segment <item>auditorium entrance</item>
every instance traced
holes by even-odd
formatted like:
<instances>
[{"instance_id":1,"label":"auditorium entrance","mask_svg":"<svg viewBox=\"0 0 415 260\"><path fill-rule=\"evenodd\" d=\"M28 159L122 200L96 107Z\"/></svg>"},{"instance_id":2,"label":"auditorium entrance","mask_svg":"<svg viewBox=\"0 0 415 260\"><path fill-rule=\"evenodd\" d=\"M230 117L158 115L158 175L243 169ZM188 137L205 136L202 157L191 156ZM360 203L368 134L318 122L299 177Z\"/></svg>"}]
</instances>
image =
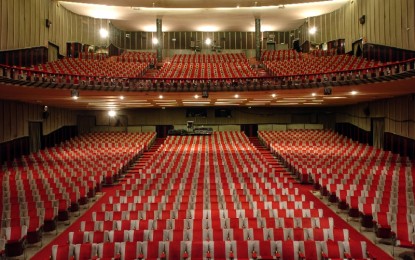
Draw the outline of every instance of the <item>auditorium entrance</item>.
<instances>
[{"instance_id":1,"label":"auditorium entrance","mask_svg":"<svg viewBox=\"0 0 415 260\"><path fill-rule=\"evenodd\" d=\"M156 128L157 138L163 138L167 137L168 133L169 130L174 129L174 126L172 125L156 125Z\"/></svg>"},{"instance_id":2,"label":"auditorium entrance","mask_svg":"<svg viewBox=\"0 0 415 260\"><path fill-rule=\"evenodd\" d=\"M258 135L258 125L256 124L242 124L241 127L241 131L243 131L247 137L257 137Z\"/></svg>"},{"instance_id":3,"label":"auditorium entrance","mask_svg":"<svg viewBox=\"0 0 415 260\"><path fill-rule=\"evenodd\" d=\"M35 122L29 122L29 140L30 152L33 153L38 151L42 149L42 137L43 127L42 122L38 122L34 121Z\"/></svg>"},{"instance_id":4,"label":"auditorium entrance","mask_svg":"<svg viewBox=\"0 0 415 260\"><path fill-rule=\"evenodd\" d=\"M373 147L380 148L378 149L383 149L384 147L384 141L385 123L385 119L382 117L378 118L371 118L371 129L373 141Z\"/></svg>"}]
</instances>

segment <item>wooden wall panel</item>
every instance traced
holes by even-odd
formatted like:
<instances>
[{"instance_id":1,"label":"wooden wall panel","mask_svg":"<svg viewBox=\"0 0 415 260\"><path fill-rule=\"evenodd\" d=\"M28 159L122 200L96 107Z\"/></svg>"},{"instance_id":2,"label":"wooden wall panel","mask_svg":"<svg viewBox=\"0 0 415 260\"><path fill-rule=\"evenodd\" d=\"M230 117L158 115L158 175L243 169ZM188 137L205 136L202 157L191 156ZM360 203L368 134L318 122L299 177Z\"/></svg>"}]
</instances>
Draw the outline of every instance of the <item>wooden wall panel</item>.
<instances>
[{"instance_id":1,"label":"wooden wall panel","mask_svg":"<svg viewBox=\"0 0 415 260\"><path fill-rule=\"evenodd\" d=\"M6 101L5 101L3 105L4 112L3 113L3 121L2 123L4 136L5 140L10 140L11 138L11 131L10 127L11 121L10 122L11 114L7 111L10 111L10 102Z\"/></svg>"},{"instance_id":2,"label":"wooden wall panel","mask_svg":"<svg viewBox=\"0 0 415 260\"><path fill-rule=\"evenodd\" d=\"M23 137L28 136L28 121L43 121L43 134L45 135L65 126L72 126L76 125L76 117L75 112L63 109L51 108L49 106L50 117L46 119L42 119L43 106L41 105L30 104L17 102L0 100L0 143Z\"/></svg>"},{"instance_id":3,"label":"wooden wall panel","mask_svg":"<svg viewBox=\"0 0 415 260\"><path fill-rule=\"evenodd\" d=\"M321 43L343 38L346 40L346 52L351 51L353 42L363 37L366 38L368 43L383 45L404 49L415 50L415 44L413 44L415 39L415 20L414 16L415 10L415 1L411 0L354 0L356 1L346 3L342 8L331 13L316 17L309 18L309 26L317 26L317 32L315 36L309 36L312 42ZM362 26L359 22L359 19L363 14L366 18L366 22Z\"/></svg>"},{"instance_id":4,"label":"wooden wall panel","mask_svg":"<svg viewBox=\"0 0 415 260\"><path fill-rule=\"evenodd\" d=\"M4 124L3 122L5 122L4 119L4 104L5 102L1 100L0 101L0 122L1 122L3 123L1 124L0 125L0 140L4 140L5 139L4 132Z\"/></svg>"},{"instance_id":5,"label":"wooden wall panel","mask_svg":"<svg viewBox=\"0 0 415 260\"><path fill-rule=\"evenodd\" d=\"M375 101L368 104L360 104L348 107L340 108L336 115L336 123L350 123L358 127L367 131L370 131L370 118L371 117L385 117L385 131L394 134L405 137L410 138L415 140L415 99L414 95L409 95L391 99ZM370 116L367 117L362 113L365 106L368 106L370 111Z\"/></svg>"}]
</instances>

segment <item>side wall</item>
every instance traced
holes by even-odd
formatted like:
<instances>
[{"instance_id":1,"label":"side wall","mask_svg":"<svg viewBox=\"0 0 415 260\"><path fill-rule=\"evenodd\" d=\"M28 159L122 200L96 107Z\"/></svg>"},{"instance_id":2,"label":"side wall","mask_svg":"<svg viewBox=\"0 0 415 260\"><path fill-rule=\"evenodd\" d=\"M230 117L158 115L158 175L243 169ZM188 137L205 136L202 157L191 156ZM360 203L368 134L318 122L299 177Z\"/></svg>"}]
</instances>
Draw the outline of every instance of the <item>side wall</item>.
<instances>
[{"instance_id":1,"label":"side wall","mask_svg":"<svg viewBox=\"0 0 415 260\"><path fill-rule=\"evenodd\" d=\"M99 34L99 29L103 27L108 29L108 19L96 19L78 15L71 12L61 6L58 1L46 0L0 0L0 50L11 50L43 46L47 47L49 42L59 46L60 55L66 55L66 43L74 41L94 45L108 45L107 40L102 40ZM46 26L46 18L52 23L48 29Z\"/></svg>"},{"instance_id":2,"label":"side wall","mask_svg":"<svg viewBox=\"0 0 415 260\"><path fill-rule=\"evenodd\" d=\"M395 98L359 104L342 108L336 114L336 123L349 123L358 127L366 131L371 131L371 117L380 117L385 118L385 132L404 137L415 140L415 95L408 95ZM369 116L365 115L369 111Z\"/></svg>"},{"instance_id":3,"label":"side wall","mask_svg":"<svg viewBox=\"0 0 415 260\"><path fill-rule=\"evenodd\" d=\"M50 107L48 108L49 116L47 119L42 119L43 106L12 101L0 100L0 143L9 141L23 137L29 136L28 121L43 121L43 134L47 135L64 126L72 126L76 125L76 116L73 111Z\"/></svg>"},{"instance_id":4,"label":"side wall","mask_svg":"<svg viewBox=\"0 0 415 260\"><path fill-rule=\"evenodd\" d=\"M389 46L404 49L415 50L415 1L411 0L355 0L349 2L341 8L331 13L324 15L309 18L308 27L317 27L317 34L308 36L311 42L320 43L326 42L337 39L346 39L346 52L351 51L353 42L362 38L369 43ZM358 19L365 14L365 23L362 25Z\"/></svg>"}]
</instances>

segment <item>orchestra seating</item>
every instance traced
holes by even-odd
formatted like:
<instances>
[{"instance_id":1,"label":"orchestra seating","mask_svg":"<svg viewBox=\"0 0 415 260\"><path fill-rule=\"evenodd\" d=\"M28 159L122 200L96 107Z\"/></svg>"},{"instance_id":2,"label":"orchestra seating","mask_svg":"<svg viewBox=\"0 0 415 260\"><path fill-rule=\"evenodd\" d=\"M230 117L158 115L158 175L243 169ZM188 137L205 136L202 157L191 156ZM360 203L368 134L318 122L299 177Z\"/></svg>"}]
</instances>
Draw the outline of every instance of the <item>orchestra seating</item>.
<instances>
[{"instance_id":1,"label":"orchestra seating","mask_svg":"<svg viewBox=\"0 0 415 260\"><path fill-rule=\"evenodd\" d=\"M139 161L128 173L132 177L122 182L122 187L109 196L106 201L100 201L101 207L91 213L90 218L79 222L74 229L68 234L67 243L53 245L51 252L51 259L73 257L77 259L214 259L326 259L333 258L364 259L369 257L365 241L349 240L349 229L335 228L333 218L324 216L322 209L315 208L313 202L306 199L293 184L293 180L287 176L286 170L269 162L262 152L256 148L242 132L215 132L210 136L168 136L162 145L143 162Z\"/></svg>"},{"instance_id":2,"label":"orchestra seating","mask_svg":"<svg viewBox=\"0 0 415 260\"><path fill-rule=\"evenodd\" d=\"M44 149L3 165L0 175L2 179L1 191L2 204L0 208L1 222L1 238L5 240L0 243L4 247L0 249L7 257L23 255L26 244L42 243L42 232L57 231L58 221L68 221L70 212L79 212L81 206L87 204L89 199L95 198L95 193L101 191L102 184L112 184L138 156L144 152L155 139L156 133L131 134L127 133L95 133L74 138L56 147Z\"/></svg>"},{"instance_id":3,"label":"orchestra seating","mask_svg":"<svg viewBox=\"0 0 415 260\"><path fill-rule=\"evenodd\" d=\"M391 238L398 246L411 247L415 244L414 237L415 212L414 199L414 185L415 165L408 158L364 144L355 142L331 131L315 130L293 130L280 132L270 131L260 131L259 137L283 162L305 182L309 181L313 182L316 188L320 189L322 195L328 196L329 202L338 203L339 209L348 211L350 217L360 217L362 228L374 228L376 235L379 239Z\"/></svg>"},{"instance_id":4,"label":"orchestra seating","mask_svg":"<svg viewBox=\"0 0 415 260\"><path fill-rule=\"evenodd\" d=\"M251 67L245 55L241 53L236 53L234 54L178 54L173 56L170 62L166 62L160 70L160 71L157 75L158 78L171 79L223 79L230 78L234 79L249 78L255 77L256 74Z\"/></svg>"}]
</instances>

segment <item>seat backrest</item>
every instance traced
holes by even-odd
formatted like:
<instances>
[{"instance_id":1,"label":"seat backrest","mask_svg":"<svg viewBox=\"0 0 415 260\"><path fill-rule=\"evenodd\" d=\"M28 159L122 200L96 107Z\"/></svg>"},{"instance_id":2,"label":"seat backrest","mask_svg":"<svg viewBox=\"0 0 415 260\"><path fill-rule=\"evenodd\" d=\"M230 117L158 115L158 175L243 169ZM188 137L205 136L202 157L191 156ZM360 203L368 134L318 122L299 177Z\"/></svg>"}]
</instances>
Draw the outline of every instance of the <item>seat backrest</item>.
<instances>
[{"instance_id":1,"label":"seat backrest","mask_svg":"<svg viewBox=\"0 0 415 260\"><path fill-rule=\"evenodd\" d=\"M54 260L66 260L71 259L74 255L74 246L69 244L70 245L53 245L52 248L51 259Z\"/></svg>"}]
</instances>

